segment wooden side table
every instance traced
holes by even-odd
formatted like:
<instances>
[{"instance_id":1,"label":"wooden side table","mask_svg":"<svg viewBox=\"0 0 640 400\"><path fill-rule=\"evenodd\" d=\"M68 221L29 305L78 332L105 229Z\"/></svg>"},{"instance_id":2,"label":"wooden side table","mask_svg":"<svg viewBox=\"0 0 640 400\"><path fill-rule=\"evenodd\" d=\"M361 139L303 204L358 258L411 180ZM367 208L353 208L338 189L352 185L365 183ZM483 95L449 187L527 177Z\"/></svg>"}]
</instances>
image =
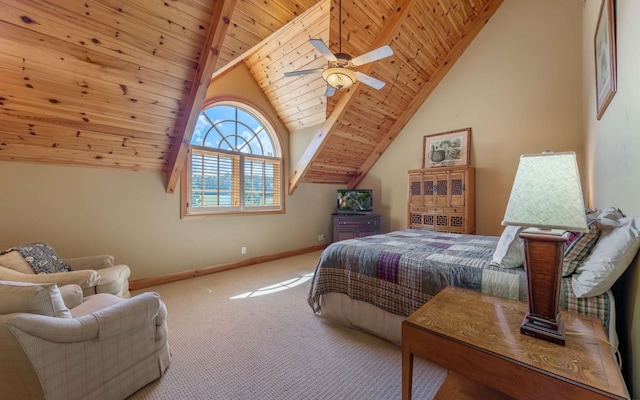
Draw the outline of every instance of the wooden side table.
<instances>
[{"instance_id":1,"label":"wooden side table","mask_svg":"<svg viewBox=\"0 0 640 400\"><path fill-rule=\"evenodd\" d=\"M609 346L601 322L596 318L568 312L561 313L566 329L566 345L562 346L519 333L521 325L528 304L458 288L447 287L404 321L402 327L402 400L411 400L413 356L418 355L449 370L449 374L436 398L464 398L466 386L471 398L483 398L482 393L493 393L490 398L587 400L594 399L630 399L627 389Z\"/></svg>"}]
</instances>

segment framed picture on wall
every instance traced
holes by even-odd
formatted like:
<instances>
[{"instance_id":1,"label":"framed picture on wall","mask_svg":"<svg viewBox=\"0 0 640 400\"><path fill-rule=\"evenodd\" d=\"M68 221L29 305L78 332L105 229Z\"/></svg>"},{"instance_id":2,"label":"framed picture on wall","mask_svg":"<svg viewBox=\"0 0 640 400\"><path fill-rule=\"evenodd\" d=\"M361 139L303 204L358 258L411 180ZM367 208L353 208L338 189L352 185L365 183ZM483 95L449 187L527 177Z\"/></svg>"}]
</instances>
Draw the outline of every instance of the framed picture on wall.
<instances>
[{"instance_id":1,"label":"framed picture on wall","mask_svg":"<svg viewBox=\"0 0 640 400\"><path fill-rule=\"evenodd\" d=\"M600 120L610 102L616 92L617 88L616 53L615 20L614 0L603 0L600 10L596 28L594 40L595 60L596 93L597 101L597 119Z\"/></svg>"},{"instance_id":2,"label":"framed picture on wall","mask_svg":"<svg viewBox=\"0 0 640 400\"><path fill-rule=\"evenodd\" d=\"M447 166L464 166L469 165L469 155L471 132L471 128L466 128L430 135L424 136L423 151L423 168L431 168Z\"/></svg>"}]
</instances>

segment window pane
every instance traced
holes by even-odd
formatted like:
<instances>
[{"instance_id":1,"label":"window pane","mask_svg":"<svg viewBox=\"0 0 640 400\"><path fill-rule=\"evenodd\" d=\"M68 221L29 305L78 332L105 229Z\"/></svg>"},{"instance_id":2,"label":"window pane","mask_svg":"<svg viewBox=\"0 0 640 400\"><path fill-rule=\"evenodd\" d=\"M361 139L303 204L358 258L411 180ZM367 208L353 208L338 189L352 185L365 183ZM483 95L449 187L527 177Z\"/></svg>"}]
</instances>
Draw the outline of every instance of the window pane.
<instances>
[{"instance_id":1,"label":"window pane","mask_svg":"<svg viewBox=\"0 0 640 400\"><path fill-rule=\"evenodd\" d=\"M243 137L238 136L237 139L238 144L237 149L239 151L246 154L251 154L251 147L248 143L247 139Z\"/></svg>"},{"instance_id":2,"label":"window pane","mask_svg":"<svg viewBox=\"0 0 640 400\"><path fill-rule=\"evenodd\" d=\"M248 127L251 131L255 131L256 130L262 126L260 122L257 119L247 112L241 109L238 109L238 121L248 126Z\"/></svg>"},{"instance_id":3,"label":"window pane","mask_svg":"<svg viewBox=\"0 0 640 400\"><path fill-rule=\"evenodd\" d=\"M238 179L238 157L212 153L193 152L192 156L192 183L191 187L192 193L192 207L215 207L219 206L228 207L234 207L238 206L239 192L235 183Z\"/></svg>"},{"instance_id":4,"label":"window pane","mask_svg":"<svg viewBox=\"0 0 640 400\"><path fill-rule=\"evenodd\" d=\"M261 130L258 134L257 136L260 141L262 145L263 150L262 154L264 155L273 157L275 154L272 141L267 132L263 130Z\"/></svg>"},{"instance_id":5,"label":"window pane","mask_svg":"<svg viewBox=\"0 0 640 400\"><path fill-rule=\"evenodd\" d=\"M192 175L191 179L192 181L191 194L192 192L191 201L191 207L202 207L202 187L203 177L202 172L200 166L202 159L201 155L192 155Z\"/></svg>"},{"instance_id":6,"label":"window pane","mask_svg":"<svg viewBox=\"0 0 640 400\"><path fill-rule=\"evenodd\" d=\"M216 148L222 148L223 146L223 139L222 137L216 129L211 129L208 133L202 145L207 147Z\"/></svg>"},{"instance_id":7,"label":"window pane","mask_svg":"<svg viewBox=\"0 0 640 400\"><path fill-rule=\"evenodd\" d=\"M216 106L208 108L204 110L204 114L208 116L214 124L222 120L235 120L236 111L236 107L224 105L220 106Z\"/></svg>"},{"instance_id":8,"label":"window pane","mask_svg":"<svg viewBox=\"0 0 640 400\"><path fill-rule=\"evenodd\" d=\"M238 126L238 130L237 134L243 138L247 141L251 140L255 135L253 129L246 125L239 122Z\"/></svg>"},{"instance_id":9,"label":"window pane","mask_svg":"<svg viewBox=\"0 0 640 400\"><path fill-rule=\"evenodd\" d=\"M262 163L256 160L250 159L245 162L245 205L250 206L254 206L263 204L263 194L262 190L263 182Z\"/></svg>"},{"instance_id":10,"label":"window pane","mask_svg":"<svg viewBox=\"0 0 640 400\"><path fill-rule=\"evenodd\" d=\"M235 121L224 121L216 123L215 127L224 138L216 148L226 150L233 151L237 149L236 133L236 125Z\"/></svg>"},{"instance_id":11,"label":"window pane","mask_svg":"<svg viewBox=\"0 0 640 400\"><path fill-rule=\"evenodd\" d=\"M264 153L262 149L262 145L260 141L257 137L255 137L249 141L249 146L251 149L251 154L258 155L264 155Z\"/></svg>"},{"instance_id":12,"label":"window pane","mask_svg":"<svg viewBox=\"0 0 640 400\"><path fill-rule=\"evenodd\" d=\"M219 190L217 194L219 199L219 205L224 206L233 206L234 204L233 198L234 190L234 171L233 160L228 158L219 158L219 165L218 163L220 181Z\"/></svg>"},{"instance_id":13,"label":"window pane","mask_svg":"<svg viewBox=\"0 0 640 400\"><path fill-rule=\"evenodd\" d=\"M213 123L218 133L209 132L204 143L202 142L204 133L210 128L211 123L206 120L202 114L199 119L204 119L200 133L197 137L197 142L195 133L191 144L197 144L212 148L221 149L229 151L237 151L246 154L251 154L273 156L275 155L274 146L270 136L261 123L250 113L239 108L224 105L226 106L216 106L208 108L204 112ZM258 139L254 139L257 135Z\"/></svg>"},{"instance_id":14,"label":"window pane","mask_svg":"<svg viewBox=\"0 0 640 400\"><path fill-rule=\"evenodd\" d=\"M192 139L190 143L196 145L203 145L203 141L205 136L212 126L208 119L201 113L198 118Z\"/></svg>"}]
</instances>

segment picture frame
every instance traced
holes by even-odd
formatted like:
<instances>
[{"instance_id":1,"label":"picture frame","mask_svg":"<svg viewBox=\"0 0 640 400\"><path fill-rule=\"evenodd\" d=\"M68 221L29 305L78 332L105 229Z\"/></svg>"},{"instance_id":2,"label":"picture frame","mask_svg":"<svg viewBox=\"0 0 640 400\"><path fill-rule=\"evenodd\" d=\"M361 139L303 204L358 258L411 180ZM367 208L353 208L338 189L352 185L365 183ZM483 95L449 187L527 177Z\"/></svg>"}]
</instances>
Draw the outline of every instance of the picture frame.
<instances>
[{"instance_id":1,"label":"picture frame","mask_svg":"<svg viewBox=\"0 0 640 400\"><path fill-rule=\"evenodd\" d=\"M597 120L601 119L607 107L611 101L617 90L616 44L615 29L615 19L614 0L603 0L601 6L594 37L595 68L596 90Z\"/></svg>"},{"instance_id":2,"label":"picture frame","mask_svg":"<svg viewBox=\"0 0 640 400\"><path fill-rule=\"evenodd\" d=\"M465 166L469 165L469 160L471 133L471 128L465 128L424 136L423 149L423 169L451 166Z\"/></svg>"}]
</instances>

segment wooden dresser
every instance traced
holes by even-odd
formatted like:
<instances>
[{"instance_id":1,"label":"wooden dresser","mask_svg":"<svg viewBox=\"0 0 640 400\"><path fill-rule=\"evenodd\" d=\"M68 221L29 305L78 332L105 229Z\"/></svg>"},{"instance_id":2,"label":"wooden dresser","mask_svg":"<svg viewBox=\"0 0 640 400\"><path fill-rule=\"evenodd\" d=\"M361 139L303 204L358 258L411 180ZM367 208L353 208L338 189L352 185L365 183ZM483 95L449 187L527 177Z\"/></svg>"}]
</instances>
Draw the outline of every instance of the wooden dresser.
<instances>
[{"instance_id":1,"label":"wooden dresser","mask_svg":"<svg viewBox=\"0 0 640 400\"><path fill-rule=\"evenodd\" d=\"M468 167L446 167L429 169L409 170L408 189L408 227L414 229L422 229L456 233L475 234L475 168Z\"/></svg>"}]
</instances>

